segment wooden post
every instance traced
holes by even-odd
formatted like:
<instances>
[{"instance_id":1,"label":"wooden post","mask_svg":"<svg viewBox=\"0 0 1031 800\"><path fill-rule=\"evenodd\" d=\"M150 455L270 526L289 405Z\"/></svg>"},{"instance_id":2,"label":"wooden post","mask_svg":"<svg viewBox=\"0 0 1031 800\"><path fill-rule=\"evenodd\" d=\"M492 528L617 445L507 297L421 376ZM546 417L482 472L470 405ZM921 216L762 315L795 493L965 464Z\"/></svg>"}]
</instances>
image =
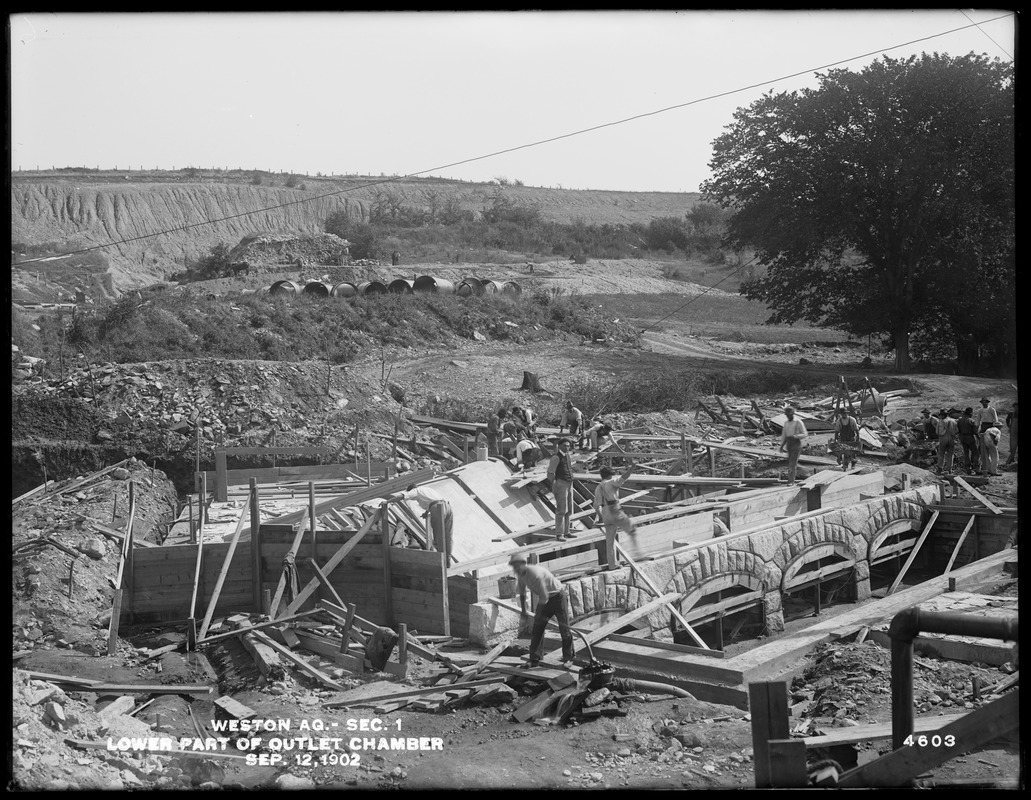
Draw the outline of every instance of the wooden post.
<instances>
[{"instance_id":1,"label":"wooden post","mask_svg":"<svg viewBox=\"0 0 1031 800\"><path fill-rule=\"evenodd\" d=\"M711 445L708 449L709 455L709 459L710 473L712 477L717 477L716 472L716 456L715 449Z\"/></svg>"},{"instance_id":2,"label":"wooden post","mask_svg":"<svg viewBox=\"0 0 1031 800\"><path fill-rule=\"evenodd\" d=\"M356 474L359 469L359 459L358 455L359 449L359 427L356 425L354 433L354 467Z\"/></svg>"},{"instance_id":3,"label":"wooden post","mask_svg":"<svg viewBox=\"0 0 1031 800\"><path fill-rule=\"evenodd\" d=\"M400 623L398 626L398 632L399 636L397 644L398 658L398 663L405 669L407 665L407 623Z\"/></svg>"},{"instance_id":4,"label":"wooden post","mask_svg":"<svg viewBox=\"0 0 1031 800\"><path fill-rule=\"evenodd\" d=\"M227 456L223 448L215 448L215 500L219 502L226 502L228 498Z\"/></svg>"},{"instance_id":5,"label":"wooden post","mask_svg":"<svg viewBox=\"0 0 1031 800\"><path fill-rule=\"evenodd\" d=\"M463 438L464 460L466 464L470 463L470 456L469 439L466 434Z\"/></svg>"},{"instance_id":6,"label":"wooden post","mask_svg":"<svg viewBox=\"0 0 1031 800\"><path fill-rule=\"evenodd\" d=\"M746 476L746 469L744 463L740 463L740 478L744 479Z\"/></svg>"},{"instance_id":7,"label":"wooden post","mask_svg":"<svg viewBox=\"0 0 1031 800\"><path fill-rule=\"evenodd\" d=\"M252 600L254 609L257 613L263 610L262 571L260 524L260 509L258 491L256 478L251 477L249 481L251 510L250 515L251 524L250 529L250 540L252 564L251 570L252 590Z\"/></svg>"},{"instance_id":8,"label":"wooden post","mask_svg":"<svg viewBox=\"0 0 1031 800\"><path fill-rule=\"evenodd\" d=\"M371 487L372 485L371 453L371 441L367 441L366 449L367 463L367 485Z\"/></svg>"},{"instance_id":9,"label":"wooden post","mask_svg":"<svg viewBox=\"0 0 1031 800\"><path fill-rule=\"evenodd\" d=\"M317 520L315 505L315 483L310 480L308 484L309 502L309 518L311 537L311 559L317 562L316 547L316 518ZM316 601L320 598L316 597Z\"/></svg>"},{"instance_id":10,"label":"wooden post","mask_svg":"<svg viewBox=\"0 0 1031 800\"><path fill-rule=\"evenodd\" d=\"M339 652L346 655L348 652L348 644L352 627L354 622L356 607L352 602L346 605L347 614L342 634L342 640Z\"/></svg>"},{"instance_id":11,"label":"wooden post","mask_svg":"<svg viewBox=\"0 0 1031 800\"><path fill-rule=\"evenodd\" d=\"M782 740L789 738L788 708L788 688L786 682L754 682L748 685L752 733L755 786L760 789L773 787L769 743L771 739Z\"/></svg>"},{"instance_id":12,"label":"wooden post","mask_svg":"<svg viewBox=\"0 0 1031 800\"><path fill-rule=\"evenodd\" d=\"M688 440L686 447L687 473L693 474L694 443Z\"/></svg>"},{"instance_id":13,"label":"wooden post","mask_svg":"<svg viewBox=\"0 0 1031 800\"><path fill-rule=\"evenodd\" d=\"M392 593L392 577L390 557L391 540L390 531L390 524L388 512L389 501L383 501L378 510L383 545L384 595L386 618L386 624L392 627L394 623L393 616Z\"/></svg>"},{"instance_id":14,"label":"wooden post","mask_svg":"<svg viewBox=\"0 0 1031 800\"><path fill-rule=\"evenodd\" d=\"M201 473L201 480L200 507L199 513L200 523L201 527L206 523L207 519L206 509L207 493L207 482L206 473Z\"/></svg>"},{"instance_id":15,"label":"wooden post","mask_svg":"<svg viewBox=\"0 0 1031 800\"><path fill-rule=\"evenodd\" d=\"M187 650L191 651L195 648L198 637L195 616L195 611L202 566L203 546L204 535L203 534L203 518L202 516L198 534L197 549L192 594L189 608Z\"/></svg>"},{"instance_id":16,"label":"wooden post","mask_svg":"<svg viewBox=\"0 0 1031 800\"><path fill-rule=\"evenodd\" d=\"M262 592L262 602L261 611L266 616L270 616L271 604L271 589L265 588Z\"/></svg>"},{"instance_id":17,"label":"wooden post","mask_svg":"<svg viewBox=\"0 0 1031 800\"><path fill-rule=\"evenodd\" d=\"M193 511L193 497L191 494L188 499L189 532L190 538L190 543L196 543L196 532Z\"/></svg>"},{"instance_id":18,"label":"wooden post","mask_svg":"<svg viewBox=\"0 0 1031 800\"><path fill-rule=\"evenodd\" d=\"M198 420L197 426L195 430L196 437L195 438L196 443L195 446L195 473L199 473L201 470L201 428Z\"/></svg>"},{"instance_id":19,"label":"wooden post","mask_svg":"<svg viewBox=\"0 0 1031 800\"><path fill-rule=\"evenodd\" d=\"M681 432L680 437L681 453L685 463L684 472L690 472L691 469L690 454L685 432Z\"/></svg>"},{"instance_id":20,"label":"wooden post","mask_svg":"<svg viewBox=\"0 0 1031 800\"><path fill-rule=\"evenodd\" d=\"M397 449L398 427L398 419L395 417L393 429L392 448L392 459L397 459Z\"/></svg>"}]
</instances>

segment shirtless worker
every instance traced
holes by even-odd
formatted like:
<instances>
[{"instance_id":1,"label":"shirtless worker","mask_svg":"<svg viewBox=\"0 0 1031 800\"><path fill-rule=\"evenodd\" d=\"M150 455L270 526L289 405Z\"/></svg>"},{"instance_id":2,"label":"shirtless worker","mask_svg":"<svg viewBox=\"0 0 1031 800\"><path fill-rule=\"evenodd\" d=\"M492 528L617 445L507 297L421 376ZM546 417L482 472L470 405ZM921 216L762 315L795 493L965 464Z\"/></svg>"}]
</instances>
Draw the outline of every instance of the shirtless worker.
<instances>
[{"instance_id":1,"label":"shirtless worker","mask_svg":"<svg viewBox=\"0 0 1031 800\"><path fill-rule=\"evenodd\" d=\"M561 416L559 426L559 434L561 435L564 428L568 426L570 436L576 438L582 426L583 418L583 414L579 409L575 407L571 401L567 401Z\"/></svg>"},{"instance_id":2,"label":"shirtless worker","mask_svg":"<svg viewBox=\"0 0 1031 800\"><path fill-rule=\"evenodd\" d=\"M606 548L607 570L614 570L618 568L615 546L618 529L623 529L632 535L637 533L636 523L622 510L619 500L619 490L629 477L634 467L632 463L618 478L614 476L613 469L603 466L600 471L601 481L595 491L594 498L594 507L604 525Z\"/></svg>"},{"instance_id":3,"label":"shirtless worker","mask_svg":"<svg viewBox=\"0 0 1031 800\"><path fill-rule=\"evenodd\" d=\"M566 604L567 596L565 587L549 570L539 565L528 565L525 554L517 553L510 556L509 563L517 577L517 593L519 597L521 613L521 623L528 621L525 592L529 589L538 602L532 624L528 668L538 667L543 656L543 638L548 621L554 616L559 626L562 645L562 660L567 663L574 658L575 652Z\"/></svg>"}]
</instances>

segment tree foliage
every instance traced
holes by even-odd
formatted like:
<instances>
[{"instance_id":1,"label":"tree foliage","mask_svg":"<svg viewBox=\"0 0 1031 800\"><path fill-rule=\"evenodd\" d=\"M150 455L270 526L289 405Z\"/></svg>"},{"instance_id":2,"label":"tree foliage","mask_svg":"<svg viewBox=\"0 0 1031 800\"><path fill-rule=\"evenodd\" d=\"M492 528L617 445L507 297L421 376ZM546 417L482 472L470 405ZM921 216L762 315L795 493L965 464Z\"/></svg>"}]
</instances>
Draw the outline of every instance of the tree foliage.
<instances>
[{"instance_id":1,"label":"tree foliage","mask_svg":"<svg viewBox=\"0 0 1031 800\"><path fill-rule=\"evenodd\" d=\"M702 188L704 196L733 211L724 242L736 248L753 248L767 272L744 287L747 296L769 303L775 324L803 320L838 327L856 334L886 333L896 353L896 368L908 369L911 333L933 330L940 336L953 336L958 350L961 337L985 337L1013 309L1014 169L1013 74L1009 66L976 54L955 58L934 53L900 60L882 58L860 72L833 70L819 76L818 88L768 95L735 113L734 121L715 142L711 178Z\"/></svg>"}]
</instances>

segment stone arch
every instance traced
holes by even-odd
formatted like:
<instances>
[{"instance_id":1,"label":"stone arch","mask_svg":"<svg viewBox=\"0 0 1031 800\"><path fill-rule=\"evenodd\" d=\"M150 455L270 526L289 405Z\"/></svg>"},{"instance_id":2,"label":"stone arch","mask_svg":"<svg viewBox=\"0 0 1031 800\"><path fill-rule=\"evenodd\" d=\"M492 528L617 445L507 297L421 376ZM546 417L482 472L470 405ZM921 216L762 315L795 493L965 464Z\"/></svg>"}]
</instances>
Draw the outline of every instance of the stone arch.
<instances>
[{"instance_id":1,"label":"stone arch","mask_svg":"<svg viewBox=\"0 0 1031 800\"><path fill-rule=\"evenodd\" d=\"M858 560L859 556L855 543L856 535L851 529L842 524L816 518L802 522L799 530L783 542L772 559L784 572L788 565L796 562L798 558L808 551L821 545L832 544L836 545L846 558Z\"/></svg>"},{"instance_id":2,"label":"stone arch","mask_svg":"<svg viewBox=\"0 0 1031 800\"><path fill-rule=\"evenodd\" d=\"M685 614L692 610L703 597L714 592L735 587L744 587L749 591L766 592L766 582L752 572L730 571L714 575L700 582L684 595L676 601L680 613Z\"/></svg>"},{"instance_id":3,"label":"stone arch","mask_svg":"<svg viewBox=\"0 0 1031 800\"><path fill-rule=\"evenodd\" d=\"M874 533L869 542L867 556L868 561L873 564L878 551L890 537L903 533L913 531L919 531L921 527L921 518L902 517L891 521L883 525Z\"/></svg>"},{"instance_id":4,"label":"stone arch","mask_svg":"<svg viewBox=\"0 0 1031 800\"><path fill-rule=\"evenodd\" d=\"M846 543L839 540L830 540L810 547L797 554L783 569L781 584L781 591L788 591L797 583L805 582L808 578L798 581L796 579L806 565L837 554L843 560L832 565L840 569L854 566L857 562L857 555L850 543Z\"/></svg>"},{"instance_id":5,"label":"stone arch","mask_svg":"<svg viewBox=\"0 0 1031 800\"><path fill-rule=\"evenodd\" d=\"M677 592L685 596L696 587L714 578L727 574L751 575L757 582L767 586L774 585L779 579L780 568L756 554L747 550L729 549L725 543L719 543L680 555L675 556L676 571L664 585L663 592Z\"/></svg>"},{"instance_id":6,"label":"stone arch","mask_svg":"<svg viewBox=\"0 0 1031 800\"><path fill-rule=\"evenodd\" d=\"M607 615L621 616L629 610L622 606L613 606L600 609L596 609L576 616L570 616L570 624L576 625L592 618Z\"/></svg>"}]
</instances>

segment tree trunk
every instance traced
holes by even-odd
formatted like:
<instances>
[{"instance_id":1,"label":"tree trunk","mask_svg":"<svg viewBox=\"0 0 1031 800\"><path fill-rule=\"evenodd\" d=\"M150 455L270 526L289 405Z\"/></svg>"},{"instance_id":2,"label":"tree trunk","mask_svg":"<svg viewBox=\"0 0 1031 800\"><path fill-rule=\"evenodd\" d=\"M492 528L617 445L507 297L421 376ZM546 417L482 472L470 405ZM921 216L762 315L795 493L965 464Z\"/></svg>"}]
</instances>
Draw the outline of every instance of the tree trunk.
<instances>
[{"instance_id":1,"label":"tree trunk","mask_svg":"<svg viewBox=\"0 0 1031 800\"><path fill-rule=\"evenodd\" d=\"M909 329L903 330L896 330L893 336L895 348L895 363L894 367L896 372L907 372L911 369L910 354L910 338Z\"/></svg>"},{"instance_id":2,"label":"tree trunk","mask_svg":"<svg viewBox=\"0 0 1031 800\"><path fill-rule=\"evenodd\" d=\"M539 382L539 375L527 371L523 371L523 382L520 388L522 390L528 390L535 393L543 391Z\"/></svg>"}]
</instances>

